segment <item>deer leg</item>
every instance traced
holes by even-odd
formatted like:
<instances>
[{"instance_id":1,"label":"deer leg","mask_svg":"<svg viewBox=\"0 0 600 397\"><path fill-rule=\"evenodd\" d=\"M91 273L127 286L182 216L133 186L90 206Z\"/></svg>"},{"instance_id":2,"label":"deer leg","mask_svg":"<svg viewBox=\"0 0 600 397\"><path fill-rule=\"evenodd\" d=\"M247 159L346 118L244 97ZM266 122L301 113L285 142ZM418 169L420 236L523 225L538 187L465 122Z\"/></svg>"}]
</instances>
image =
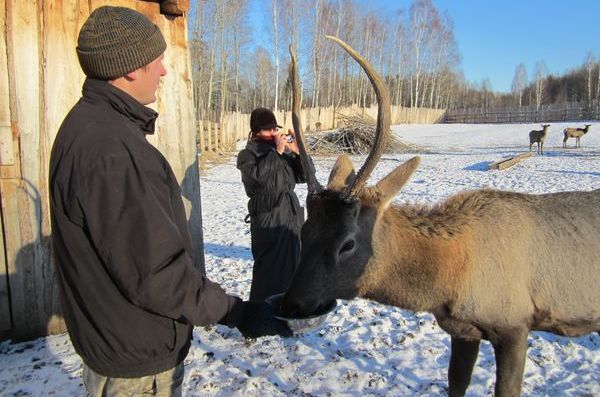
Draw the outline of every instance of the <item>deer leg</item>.
<instances>
[{"instance_id":1,"label":"deer leg","mask_svg":"<svg viewBox=\"0 0 600 397\"><path fill-rule=\"evenodd\" d=\"M448 373L449 385L449 397L455 397L464 396L471 380L472 371L478 355L480 340L469 340L452 335L451 340L451 355Z\"/></svg>"},{"instance_id":2,"label":"deer leg","mask_svg":"<svg viewBox=\"0 0 600 397\"><path fill-rule=\"evenodd\" d=\"M520 396L522 379L524 370L527 348L528 328L519 328L505 331L507 332L498 335L499 338L493 344L495 352L496 364L496 376L495 397L509 397Z\"/></svg>"},{"instance_id":3,"label":"deer leg","mask_svg":"<svg viewBox=\"0 0 600 397\"><path fill-rule=\"evenodd\" d=\"M543 142L541 142L540 145L541 154L543 155Z\"/></svg>"}]
</instances>

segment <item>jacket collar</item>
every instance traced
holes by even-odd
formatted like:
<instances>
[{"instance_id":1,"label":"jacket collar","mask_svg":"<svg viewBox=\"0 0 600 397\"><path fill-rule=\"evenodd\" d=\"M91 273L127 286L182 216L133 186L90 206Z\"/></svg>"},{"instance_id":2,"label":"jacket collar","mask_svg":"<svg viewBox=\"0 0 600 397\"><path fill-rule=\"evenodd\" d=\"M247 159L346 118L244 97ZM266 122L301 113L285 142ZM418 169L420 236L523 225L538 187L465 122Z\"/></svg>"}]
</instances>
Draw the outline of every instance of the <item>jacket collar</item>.
<instances>
[{"instance_id":1,"label":"jacket collar","mask_svg":"<svg viewBox=\"0 0 600 397\"><path fill-rule=\"evenodd\" d=\"M155 122L159 114L152 109L143 105L130 95L116 87L106 81L86 78L82 91L83 97L96 101L106 101L117 111L138 125L145 135L153 134L155 130Z\"/></svg>"},{"instance_id":2,"label":"jacket collar","mask_svg":"<svg viewBox=\"0 0 600 397\"><path fill-rule=\"evenodd\" d=\"M247 142L246 149L250 150L252 152L258 157L264 156L265 155L271 151L275 151L276 150L273 146L259 140L255 140L249 139Z\"/></svg>"}]
</instances>

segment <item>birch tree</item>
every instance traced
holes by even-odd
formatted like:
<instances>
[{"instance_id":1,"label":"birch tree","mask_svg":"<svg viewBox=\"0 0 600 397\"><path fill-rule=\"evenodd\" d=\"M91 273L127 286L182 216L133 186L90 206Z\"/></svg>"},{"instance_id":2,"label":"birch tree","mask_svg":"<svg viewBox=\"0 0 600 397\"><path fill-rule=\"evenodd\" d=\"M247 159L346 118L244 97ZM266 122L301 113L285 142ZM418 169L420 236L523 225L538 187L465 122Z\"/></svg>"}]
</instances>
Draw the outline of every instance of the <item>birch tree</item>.
<instances>
[{"instance_id":1,"label":"birch tree","mask_svg":"<svg viewBox=\"0 0 600 397\"><path fill-rule=\"evenodd\" d=\"M420 95L421 71L425 50L427 35L430 29L430 21L431 11L435 8L431 0L415 0L411 6L409 12L409 31L411 35L410 40L414 65L413 69L414 81L414 90L411 84L411 98L414 91L414 98L412 98L411 106L415 107L419 105Z\"/></svg>"},{"instance_id":2,"label":"birch tree","mask_svg":"<svg viewBox=\"0 0 600 397\"><path fill-rule=\"evenodd\" d=\"M527 73L525 64L522 61L516 68L514 77L513 78L511 88L512 92L515 96L516 101L520 109L522 106L522 98L524 90L527 84Z\"/></svg>"},{"instance_id":3,"label":"birch tree","mask_svg":"<svg viewBox=\"0 0 600 397\"><path fill-rule=\"evenodd\" d=\"M275 73L275 87L274 91L275 95L274 104L274 110L277 111L278 109L278 104L279 82L279 58L278 35L277 10L277 0L273 0L272 3L273 33L274 31L274 51Z\"/></svg>"},{"instance_id":4,"label":"birch tree","mask_svg":"<svg viewBox=\"0 0 600 397\"><path fill-rule=\"evenodd\" d=\"M404 52L405 30L405 26L402 17L402 11L398 10L397 13L398 16L393 38L393 51L390 52L395 60L396 65L395 88L394 92L395 99L394 103L398 105L402 105L402 93L404 77L403 75L404 71Z\"/></svg>"},{"instance_id":5,"label":"birch tree","mask_svg":"<svg viewBox=\"0 0 600 397\"><path fill-rule=\"evenodd\" d=\"M491 80L487 77L482 81L481 85L481 89L483 102L483 108L488 109L492 106L493 88L491 82Z\"/></svg>"},{"instance_id":6,"label":"birch tree","mask_svg":"<svg viewBox=\"0 0 600 397\"><path fill-rule=\"evenodd\" d=\"M198 120L203 118L203 103L202 88L204 87L203 82L203 71L200 67L199 59L204 59L206 55L206 46L204 42L204 32L203 28L205 24L203 19L205 6L202 4L198 4L195 9L194 17L192 25L192 30L190 36L190 50L192 62L192 74L194 93L194 105Z\"/></svg>"},{"instance_id":7,"label":"birch tree","mask_svg":"<svg viewBox=\"0 0 600 397\"><path fill-rule=\"evenodd\" d=\"M208 26L213 26L213 29L211 33L212 38L211 41L209 61L208 69L209 73L209 76L207 84L207 92L205 105L206 109L206 112L210 111L212 105L213 83L215 67L215 62L217 46L217 25L218 24L214 23ZM213 22L219 21L219 0L215 0L213 6Z\"/></svg>"},{"instance_id":8,"label":"birch tree","mask_svg":"<svg viewBox=\"0 0 600 397\"><path fill-rule=\"evenodd\" d=\"M536 110L539 110L543 100L545 79L547 75L547 66L543 60L536 62L534 75L536 80L535 85L535 90Z\"/></svg>"},{"instance_id":9,"label":"birch tree","mask_svg":"<svg viewBox=\"0 0 600 397\"><path fill-rule=\"evenodd\" d=\"M596 95L596 99L599 100L600 100L600 63L596 63L598 64L596 66L598 71L597 76Z\"/></svg>"},{"instance_id":10,"label":"birch tree","mask_svg":"<svg viewBox=\"0 0 600 397\"><path fill-rule=\"evenodd\" d=\"M595 63L595 58L592 52L588 52L587 56L586 56L584 64L586 71L586 83L587 99L588 103L591 103L592 97L592 74L594 69Z\"/></svg>"},{"instance_id":11,"label":"birch tree","mask_svg":"<svg viewBox=\"0 0 600 397\"><path fill-rule=\"evenodd\" d=\"M260 104L268 103L270 94L273 88L271 83L272 81L271 77L274 71L274 67L269 52L263 47L258 47L252 56L253 60L253 69L254 73L253 77L254 83L254 99L252 107L254 108L262 105Z\"/></svg>"}]
</instances>

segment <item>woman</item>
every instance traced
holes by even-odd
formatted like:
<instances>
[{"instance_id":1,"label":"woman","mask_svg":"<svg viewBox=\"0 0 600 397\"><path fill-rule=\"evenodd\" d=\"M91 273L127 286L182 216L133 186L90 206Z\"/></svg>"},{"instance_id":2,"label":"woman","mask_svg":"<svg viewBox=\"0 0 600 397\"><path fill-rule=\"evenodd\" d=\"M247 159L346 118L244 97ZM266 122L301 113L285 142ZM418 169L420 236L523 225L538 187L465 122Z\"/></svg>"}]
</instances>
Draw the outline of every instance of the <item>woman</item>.
<instances>
[{"instance_id":1,"label":"woman","mask_svg":"<svg viewBox=\"0 0 600 397\"><path fill-rule=\"evenodd\" d=\"M251 130L246 148L239 153L237 160L237 168L241 171L242 181L249 199L248 208L251 230L251 245L254 262L252 283L250 293L250 300L263 300L268 297L286 290L299 262L300 248L300 232L304 219L304 212L294 191L296 182L305 182L294 132L290 129L287 135L280 131L274 114L266 108L257 108L251 113L250 122Z\"/></svg>"}]
</instances>

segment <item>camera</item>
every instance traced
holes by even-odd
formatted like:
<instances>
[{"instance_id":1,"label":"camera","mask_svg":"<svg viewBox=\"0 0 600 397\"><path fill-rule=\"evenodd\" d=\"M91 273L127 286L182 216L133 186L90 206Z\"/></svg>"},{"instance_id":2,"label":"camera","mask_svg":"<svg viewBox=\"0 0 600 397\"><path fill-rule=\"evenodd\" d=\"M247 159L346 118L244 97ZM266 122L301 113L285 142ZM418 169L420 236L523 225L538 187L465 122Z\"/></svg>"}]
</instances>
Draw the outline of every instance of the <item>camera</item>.
<instances>
[{"instance_id":1,"label":"camera","mask_svg":"<svg viewBox=\"0 0 600 397\"><path fill-rule=\"evenodd\" d=\"M292 143L295 139L293 135L289 134L286 134L285 136L286 140L288 143Z\"/></svg>"}]
</instances>

